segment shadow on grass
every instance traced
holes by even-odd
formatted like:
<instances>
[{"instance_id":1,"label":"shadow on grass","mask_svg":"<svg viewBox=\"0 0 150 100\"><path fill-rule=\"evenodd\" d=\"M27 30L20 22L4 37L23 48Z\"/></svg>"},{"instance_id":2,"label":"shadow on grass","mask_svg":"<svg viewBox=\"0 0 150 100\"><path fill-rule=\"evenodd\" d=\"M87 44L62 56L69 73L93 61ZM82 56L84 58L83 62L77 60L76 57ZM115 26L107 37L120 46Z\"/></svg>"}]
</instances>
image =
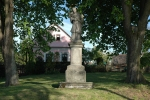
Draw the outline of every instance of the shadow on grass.
<instances>
[{"instance_id":1,"label":"shadow on grass","mask_svg":"<svg viewBox=\"0 0 150 100\"><path fill-rule=\"evenodd\" d=\"M34 75L32 76L25 76L20 78L20 84L16 86L5 87L4 84L5 80L1 79L0 82L0 100L2 99L3 100L50 100L61 95L64 95L50 86L56 87L58 86L54 83L56 82L59 81L57 82L61 81L62 77L60 80L59 76L64 76L62 75L50 75L52 76L44 75L40 75L34 76Z\"/></svg>"},{"instance_id":2,"label":"shadow on grass","mask_svg":"<svg viewBox=\"0 0 150 100\"><path fill-rule=\"evenodd\" d=\"M52 87L55 88L59 88L59 84L52 84Z\"/></svg>"},{"instance_id":3,"label":"shadow on grass","mask_svg":"<svg viewBox=\"0 0 150 100\"><path fill-rule=\"evenodd\" d=\"M13 86L6 88L7 87L2 87L0 90L4 92L1 92L0 97L4 99L2 100L50 100L52 95L54 96L55 95L59 95L57 96L64 95L59 92L56 92L55 90L51 88L52 89L49 89L44 86L37 84L35 85L29 86L23 85L17 86Z\"/></svg>"},{"instance_id":4,"label":"shadow on grass","mask_svg":"<svg viewBox=\"0 0 150 100\"><path fill-rule=\"evenodd\" d=\"M38 84L43 84L45 83L35 82L25 82L22 84L35 84L40 85Z\"/></svg>"},{"instance_id":5,"label":"shadow on grass","mask_svg":"<svg viewBox=\"0 0 150 100\"><path fill-rule=\"evenodd\" d=\"M111 90L109 90L105 88L94 88L100 90L101 90L112 93L113 94L117 95L125 99L129 100L133 100L135 99L128 98L128 97L121 94L119 94Z\"/></svg>"}]
</instances>

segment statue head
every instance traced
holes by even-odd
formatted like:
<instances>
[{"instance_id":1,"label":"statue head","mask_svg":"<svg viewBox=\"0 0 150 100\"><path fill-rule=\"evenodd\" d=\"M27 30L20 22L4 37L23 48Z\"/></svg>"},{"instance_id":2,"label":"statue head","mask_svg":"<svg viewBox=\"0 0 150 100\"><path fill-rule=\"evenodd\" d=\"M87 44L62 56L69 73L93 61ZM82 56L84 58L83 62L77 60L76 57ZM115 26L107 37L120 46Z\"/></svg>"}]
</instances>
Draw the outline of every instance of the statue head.
<instances>
[{"instance_id":1,"label":"statue head","mask_svg":"<svg viewBox=\"0 0 150 100\"><path fill-rule=\"evenodd\" d=\"M77 12L77 8L75 7L72 8L73 12Z\"/></svg>"}]
</instances>

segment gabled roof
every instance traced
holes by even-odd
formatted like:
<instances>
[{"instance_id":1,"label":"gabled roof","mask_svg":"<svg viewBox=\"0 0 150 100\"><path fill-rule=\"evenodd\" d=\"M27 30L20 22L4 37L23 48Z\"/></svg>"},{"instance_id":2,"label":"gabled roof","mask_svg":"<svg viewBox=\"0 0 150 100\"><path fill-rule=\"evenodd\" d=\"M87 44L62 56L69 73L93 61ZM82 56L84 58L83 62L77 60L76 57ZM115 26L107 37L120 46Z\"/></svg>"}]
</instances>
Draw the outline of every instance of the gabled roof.
<instances>
[{"instance_id":1,"label":"gabled roof","mask_svg":"<svg viewBox=\"0 0 150 100\"><path fill-rule=\"evenodd\" d=\"M62 33L66 35L64 36L62 36L60 41L54 40L56 41L54 41L49 44L51 46L49 47L56 48L69 48L68 42L69 43L70 43L70 39L71 39L70 35L67 34L59 25L55 25L54 24L54 28L56 26L56 28L57 28L62 32L64 32ZM55 31L54 30L54 32L55 32ZM66 36L67 36L67 37L66 38Z\"/></svg>"},{"instance_id":2,"label":"gabled roof","mask_svg":"<svg viewBox=\"0 0 150 100\"><path fill-rule=\"evenodd\" d=\"M52 26L55 26L61 30L68 36L71 38L71 36L66 32L58 25L57 24L53 24ZM51 27L50 26L52 25L49 26L47 27Z\"/></svg>"},{"instance_id":3,"label":"gabled roof","mask_svg":"<svg viewBox=\"0 0 150 100\"><path fill-rule=\"evenodd\" d=\"M71 36L62 29L59 25L54 25L57 26L59 28L67 35L71 38Z\"/></svg>"},{"instance_id":4,"label":"gabled roof","mask_svg":"<svg viewBox=\"0 0 150 100\"><path fill-rule=\"evenodd\" d=\"M63 41L58 41L56 40L50 43L50 41L48 44L50 47L55 48L69 48L68 42L69 44L70 42L70 40L68 40L69 37L71 40L71 36L66 33L59 25L54 25L52 26L57 26L55 27L62 31L66 36L67 34L67 39L62 39L63 38L65 38L65 36L61 37L61 38ZM38 48L40 46L34 45L34 48ZM51 26L50 24L49 28ZM51 31L49 30L48 30L49 32ZM54 31L53 30L53 32L54 32Z\"/></svg>"}]
</instances>

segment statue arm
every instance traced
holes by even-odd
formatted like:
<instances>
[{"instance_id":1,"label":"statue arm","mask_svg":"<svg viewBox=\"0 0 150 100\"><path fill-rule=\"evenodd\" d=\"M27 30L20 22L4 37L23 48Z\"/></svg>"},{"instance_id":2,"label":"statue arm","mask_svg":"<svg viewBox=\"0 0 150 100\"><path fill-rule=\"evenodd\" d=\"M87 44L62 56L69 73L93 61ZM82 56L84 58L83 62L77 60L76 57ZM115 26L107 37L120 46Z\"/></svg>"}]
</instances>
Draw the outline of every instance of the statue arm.
<instances>
[{"instance_id":1,"label":"statue arm","mask_svg":"<svg viewBox=\"0 0 150 100\"><path fill-rule=\"evenodd\" d=\"M85 15L81 14L81 23L85 22L84 21L84 16Z\"/></svg>"},{"instance_id":2,"label":"statue arm","mask_svg":"<svg viewBox=\"0 0 150 100\"><path fill-rule=\"evenodd\" d=\"M73 16L73 12L70 12L69 15L70 21L72 24L74 19L75 21L75 18Z\"/></svg>"}]
</instances>

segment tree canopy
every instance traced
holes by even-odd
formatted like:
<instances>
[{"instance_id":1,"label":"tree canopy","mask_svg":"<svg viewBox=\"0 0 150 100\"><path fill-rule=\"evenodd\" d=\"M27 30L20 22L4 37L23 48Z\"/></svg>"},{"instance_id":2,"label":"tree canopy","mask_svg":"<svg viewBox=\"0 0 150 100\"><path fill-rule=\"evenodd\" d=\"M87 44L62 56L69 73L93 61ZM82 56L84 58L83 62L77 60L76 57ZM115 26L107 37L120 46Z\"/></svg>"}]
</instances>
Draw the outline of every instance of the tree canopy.
<instances>
[{"instance_id":1,"label":"tree canopy","mask_svg":"<svg viewBox=\"0 0 150 100\"><path fill-rule=\"evenodd\" d=\"M140 1L132 0L103 0L84 0L76 2L74 5L78 6L80 12L84 14L85 22L83 28L86 33L87 34L83 36L83 39L91 41L93 43L97 43L100 49L107 50L111 48L113 48L114 49L116 53L127 53L127 75L126 82L133 83L140 83L145 82L145 80L140 70L140 61L141 53L143 49L143 43L145 39L145 38L149 38L149 36L146 31L147 29L147 25L149 20L148 18L150 14L150 0L138 0ZM68 0L68 3L72 4L71 0Z\"/></svg>"},{"instance_id":2,"label":"tree canopy","mask_svg":"<svg viewBox=\"0 0 150 100\"><path fill-rule=\"evenodd\" d=\"M62 18L66 16L65 12L64 14L61 12L65 10L64 5L65 1L59 0L39 0L1 0L0 3L0 41L1 47L3 54L6 72L6 86L18 84L18 80L17 76L15 60L14 56L13 41L13 36L19 36L20 39L23 40L27 38L29 36L33 36L29 39L35 40L35 38L37 42L39 47L43 47L44 46L43 50L46 51L50 49L46 47L47 43L47 41L51 41L52 39L50 35L47 30L50 29L50 30L54 30L54 27L46 27L48 26L47 23L51 25L54 24L62 24ZM14 25L14 29L13 31L13 27Z\"/></svg>"},{"instance_id":3,"label":"tree canopy","mask_svg":"<svg viewBox=\"0 0 150 100\"><path fill-rule=\"evenodd\" d=\"M48 51L49 49L49 47L47 45L48 42L46 41L50 41L51 42L53 40L51 34L49 34L48 30L55 30L54 26L48 27L48 25L59 24L63 25L62 20L64 19L62 18L66 16L66 14L62 12L66 9L61 6L63 6L65 2L61 0L56 0L58 1L52 0L40 0L42 1L34 0L18 0L14 2L15 7L14 18L15 33L16 33L15 35L19 36L21 40L23 40L28 36L30 35L33 40L37 40L35 41L37 42L39 47L42 47L43 51Z\"/></svg>"}]
</instances>

